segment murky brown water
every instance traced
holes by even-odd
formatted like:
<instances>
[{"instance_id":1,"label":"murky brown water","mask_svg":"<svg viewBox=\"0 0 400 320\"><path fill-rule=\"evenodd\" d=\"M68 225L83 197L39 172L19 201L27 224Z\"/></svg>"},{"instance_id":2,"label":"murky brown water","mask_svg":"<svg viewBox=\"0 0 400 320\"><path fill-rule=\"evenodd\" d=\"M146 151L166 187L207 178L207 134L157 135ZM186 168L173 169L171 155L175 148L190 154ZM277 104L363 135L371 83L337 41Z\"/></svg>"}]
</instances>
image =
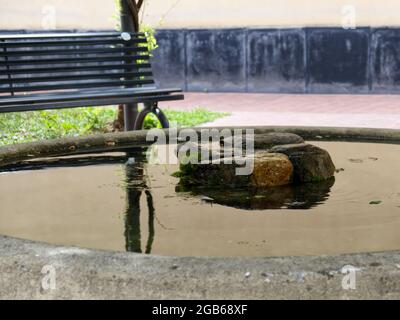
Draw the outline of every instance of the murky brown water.
<instances>
[{"instance_id":1,"label":"murky brown water","mask_svg":"<svg viewBox=\"0 0 400 320\"><path fill-rule=\"evenodd\" d=\"M345 170L338 173L334 182L309 189L283 189L273 191L279 196L272 196L270 192L239 191L230 195L234 201L227 201L220 191L198 190L193 194L176 192L177 180L169 175L177 170L172 166L146 166L145 171L147 191L135 187L135 180L130 184L132 188L125 189L126 170L124 165L119 164L13 172L0 174L0 234L64 245L113 250L125 250L166 255L187 256L268 256L332 254L392 250L400 249L400 146L378 144L319 142L317 144L330 152L337 167ZM223 204L209 203L203 196L210 197Z\"/></svg>"}]
</instances>

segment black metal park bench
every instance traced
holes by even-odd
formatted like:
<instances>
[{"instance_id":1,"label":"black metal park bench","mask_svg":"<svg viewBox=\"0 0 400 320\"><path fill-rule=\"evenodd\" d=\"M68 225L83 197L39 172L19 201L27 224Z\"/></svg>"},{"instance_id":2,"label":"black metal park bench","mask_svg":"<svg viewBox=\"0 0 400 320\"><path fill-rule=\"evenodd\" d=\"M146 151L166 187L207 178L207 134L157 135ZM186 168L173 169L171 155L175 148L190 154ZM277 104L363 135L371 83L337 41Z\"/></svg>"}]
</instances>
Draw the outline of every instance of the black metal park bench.
<instances>
[{"instance_id":1,"label":"black metal park bench","mask_svg":"<svg viewBox=\"0 0 400 320\"><path fill-rule=\"evenodd\" d=\"M139 103L143 103L145 107L139 114L133 127L137 130L142 128L145 116L150 113L154 113L159 119L163 127L168 127L168 120L158 107L159 101L183 100L181 89L174 88L168 89L160 89L155 86L145 34L139 33L119 33L115 32L99 33L65 33L18 35L0 35L0 113L29 111L94 106L101 106Z\"/></svg>"}]
</instances>

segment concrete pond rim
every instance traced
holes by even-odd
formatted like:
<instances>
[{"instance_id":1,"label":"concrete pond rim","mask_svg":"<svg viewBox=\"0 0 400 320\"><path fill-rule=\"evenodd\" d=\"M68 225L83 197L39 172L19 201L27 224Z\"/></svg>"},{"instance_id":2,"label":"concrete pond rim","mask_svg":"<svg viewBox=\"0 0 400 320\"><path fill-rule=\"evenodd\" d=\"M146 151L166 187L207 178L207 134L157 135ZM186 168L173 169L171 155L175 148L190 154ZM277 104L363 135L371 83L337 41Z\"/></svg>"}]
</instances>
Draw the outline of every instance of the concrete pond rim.
<instances>
[{"instance_id":1,"label":"concrete pond rim","mask_svg":"<svg viewBox=\"0 0 400 320\"><path fill-rule=\"evenodd\" d=\"M364 253L329 256L274 257L262 258L170 257L85 249L59 246L8 237L0 235L0 298L5 299L400 299L400 250L376 253ZM133 146L146 146L152 143L146 140L147 131L137 131L52 140L0 147L0 168L20 162L39 158L125 150ZM386 143L391 144L400 144L400 130L390 129L295 127L254 127L256 134L272 132L288 132L298 134L306 140ZM48 270L54 270L56 277L56 289L43 287L43 278ZM357 281L355 287L345 288L348 266L353 268Z\"/></svg>"}]
</instances>

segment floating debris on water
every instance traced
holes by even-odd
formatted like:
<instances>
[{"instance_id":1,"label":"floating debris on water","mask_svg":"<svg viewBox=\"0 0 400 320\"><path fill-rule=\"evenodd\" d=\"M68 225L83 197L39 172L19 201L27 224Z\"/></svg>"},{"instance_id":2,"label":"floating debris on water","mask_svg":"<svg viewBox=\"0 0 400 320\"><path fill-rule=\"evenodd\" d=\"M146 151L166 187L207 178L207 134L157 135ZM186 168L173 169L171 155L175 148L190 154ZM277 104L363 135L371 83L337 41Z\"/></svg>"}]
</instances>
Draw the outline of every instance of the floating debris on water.
<instances>
[{"instance_id":1,"label":"floating debris on water","mask_svg":"<svg viewBox=\"0 0 400 320\"><path fill-rule=\"evenodd\" d=\"M355 163L363 163L364 162L363 159L349 159L350 162Z\"/></svg>"},{"instance_id":2,"label":"floating debris on water","mask_svg":"<svg viewBox=\"0 0 400 320\"><path fill-rule=\"evenodd\" d=\"M202 203L206 203L213 204L215 200L214 199L209 197L203 196L202 198L201 196L201 201Z\"/></svg>"}]
</instances>

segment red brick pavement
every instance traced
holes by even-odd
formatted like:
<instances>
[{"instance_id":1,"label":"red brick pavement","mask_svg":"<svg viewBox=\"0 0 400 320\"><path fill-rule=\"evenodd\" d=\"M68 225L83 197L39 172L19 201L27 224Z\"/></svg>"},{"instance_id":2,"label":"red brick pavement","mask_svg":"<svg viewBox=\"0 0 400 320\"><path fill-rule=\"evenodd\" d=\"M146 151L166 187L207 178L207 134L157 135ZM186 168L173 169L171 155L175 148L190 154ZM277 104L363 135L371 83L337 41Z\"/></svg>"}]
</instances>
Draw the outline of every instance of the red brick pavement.
<instances>
[{"instance_id":1,"label":"red brick pavement","mask_svg":"<svg viewBox=\"0 0 400 320\"><path fill-rule=\"evenodd\" d=\"M323 126L356 127L389 128L400 128L400 95L324 95L274 94L230 93L186 93L184 101L162 103L162 107L182 110L186 110L201 107L216 111L229 112L231 116L220 119L209 125L216 126L239 126L288 125Z\"/></svg>"}]
</instances>

